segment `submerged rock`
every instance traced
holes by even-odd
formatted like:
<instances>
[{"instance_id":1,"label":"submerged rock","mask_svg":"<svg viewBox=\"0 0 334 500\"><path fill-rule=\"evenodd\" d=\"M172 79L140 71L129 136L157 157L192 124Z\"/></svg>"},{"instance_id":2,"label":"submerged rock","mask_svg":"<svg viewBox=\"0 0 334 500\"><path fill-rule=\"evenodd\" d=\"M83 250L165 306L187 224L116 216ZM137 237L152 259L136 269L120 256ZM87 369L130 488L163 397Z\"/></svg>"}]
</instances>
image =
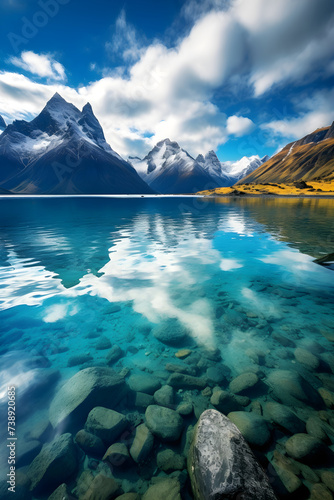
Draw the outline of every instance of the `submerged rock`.
<instances>
[{"instance_id":1,"label":"submerged rock","mask_svg":"<svg viewBox=\"0 0 334 500\"><path fill-rule=\"evenodd\" d=\"M123 378L109 368L99 367L91 367L80 371L72 377L59 389L50 406L49 415L51 424L54 428L60 426L64 430L74 424L78 426L85 421L90 410L96 406L103 405L112 408L116 406L126 393L127 388Z\"/></svg>"},{"instance_id":2,"label":"submerged rock","mask_svg":"<svg viewBox=\"0 0 334 500\"><path fill-rule=\"evenodd\" d=\"M151 432L145 424L142 424L137 427L134 440L130 449L130 454L134 461L138 463L146 459L149 455L153 447L154 442L154 438Z\"/></svg>"},{"instance_id":3,"label":"submerged rock","mask_svg":"<svg viewBox=\"0 0 334 500\"><path fill-rule=\"evenodd\" d=\"M40 452L30 465L27 472L28 477L31 481L31 485L30 489L35 493L39 493L56 487L63 483L74 474L78 465L77 451L72 438L71 434L67 433L59 436L50 443L45 444Z\"/></svg>"},{"instance_id":4,"label":"submerged rock","mask_svg":"<svg viewBox=\"0 0 334 500\"><path fill-rule=\"evenodd\" d=\"M295 413L286 406L279 403L273 402L267 402L264 408L264 416L266 419L275 423L287 430L293 434L303 432L305 431L305 423L297 417Z\"/></svg>"},{"instance_id":5,"label":"submerged rock","mask_svg":"<svg viewBox=\"0 0 334 500\"><path fill-rule=\"evenodd\" d=\"M49 496L48 500L75 500L75 496L71 495L68 487L65 483L63 483Z\"/></svg>"},{"instance_id":6,"label":"submerged rock","mask_svg":"<svg viewBox=\"0 0 334 500\"><path fill-rule=\"evenodd\" d=\"M253 412L238 411L236 412L232 412L228 414L228 418L235 424L241 433L248 443L252 445L261 447L267 444L270 439L271 435L268 425L264 418L258 415Z\"/></svg>"},{"instance_id":7,"label":"submerged rock","mask_svg":"<svg viewBox=\"0 0 334 500\"><path fill-rule=\"evenodd\" d=\"M226 391L218 389L214 391L210 399L211 404L217 408L218 410L226 415L231 412L243 410L241 406L237 401L234 395Z\"/></svg>"},{"instance_id":8,"label":"submerged rock","mask_svg":"<svg viewBox=\"0 0 334 500\"><path fill-rule=\"evenodd\" d=\"M157 467L167 473L177 470L181 470L185 469L186 465L186 460L184 456L177 453L171 449L167 449L160 451L157 455Z\"/></svg>"},{"instance_id":9,"label":"submerged rock","mask_svg":"<svg viewBox=\"0 0 334 500\"><path fill-rule=\"evenodd\" d=\"M174 441L178 440L181 434L183 426L183 421L179 414L175 411L171 409L155 405L150 405L147 409L145 413L145 418L147 426L153 434L160 438L163 441Z\"/></svg>"},{"instance_id":10,"label":"submerged rock","mask_svg":"<svg viewBox=\"0 0 334 500\"><path fill-rule=\"evenodd\" d=\"M231 391L235 394L247 395L250 390L253 389L256 384L258 384L259 380L256 374L254 373L248 372L250 373L244 373L240 375L231 381L229 387Z\"/></svg>"},{"instance_id":11,"label":"submerged rock","mask_svg":"<svg viewBox=\"0 0 334 500\"><path fill-rule=\"evenodd\" d=\"M111 464L114 466L119 467L126 465L130 460L130 456L127 447L124 443L118 442L120 443L115 443L110 446L107 450L103 457L103 460L107 460Z\"/></svg>"},{"instance_id":12,"label":"submerged rock","mask_svg":"<svg viewBox=\"0 0 334 500\"><path fill-rule=\"evenodd\" d=\"M286 450L289 456L297 460L308 462L315 462L321 457L326 456L327 452L326 447L321 440L307 434L299 433L289 438L285 445Z\"/></svg>"},{"instance_id":13,"label":"submerged rock","mask_svg":"<svg viewBox=\"0 0 334 500\"><path fill-rule=\"evenodd\" d=\"M90 455L102 456L105 452L106 448L101 439L93 434L82 429L75 435L75 440L79 447L86 453Z\"/></svg>"},{"instance_id":14,"label":"submerged rock","mask_svg":"<svg viewBox=\"0 0 334 500\"><path fill-rule=\"evenodd\" d=\"M81 500L108 500L115 497L120 488L117 482L113 479L108 477L101 473L95 477L87 491L83 497L81 497Z\"/></svg>"},{"instance_id":15,"label":"submerged rock","mask_svg":"<svg viewBox=\"0 0 334 500\"><path fill-rule=\"evenodd\" d=\"M297 372L286 370L274 370L269 375L267 379L267 383L272 388L273 394L279 401L288 406L302 407L306 405L311 406L316 409L320 409L324 408L324 404L318 392Z\"/></svg>"},{"instance_id":16,"label":"submerged rock","mask_svg":"<svg viewBox=\"0 0 334 500\"><path fill-rule=\"evenodd\" d=\"M226 417L215 410L206 410L201 416L196 426L192 443L188 457L188 468L195 500L215 500L219 498L243 498L247 500L272 500L276 499L267 477L255 458L245 440L235 425Z\"/></svg>"},{"instance_id":17,"label":"submerged rock","mask_svg":"<svg viewBox=\"0 0 334 500\"><path fill-rule=\"evenodd\" d=\"M199 389L201 390L205 388L207 384L206 380L202 378L194 377L193 376L180 373L174 373L168 378L167 384L177 389L182 389L186 390Z\"/></svg>"},{"instance_id":18,"label":"submerged rock","mask_svg":"<svg viewBox=\"0 0 334 500\"><path fill-rule=\"evenodd\" d=\"M161 406L169 407L169 408L173 406L174 404L174 392L172 387L168 385L165 385L162 387L154 393L154 399L155 403Z\"/></svg>"},{"instance_id":19,"label":"submerged rock","mask_svg":"<svg viewBox=\"0 0 334 500\"><path fill-rule=\"evenodd\" d=\"M128 425L128 421L124 415L113 410L102 407L95 407L88 415L85 427L86 430L99 437L104 443L108 444L113 443L126 428Z\"/></svg>"},{"instance_id":20,"label":"submerged rock","mask_svg":"<svg viewBox=\"0 0 334 500\"><path fill-rule=\"evenodd\" d=\"M296 360L303 365L308 369L312 371L316 371L319 366L319 359L313 354L306 349L299 347L295 349L294 354Z\"/></svg>"},{"instance_id":21,"label":"submerged rock","mask_svg":"<svg viewBox=\"0 0 334 500\"><path fill-rule=\"evenodd\" d=\"M140 392L152 395L161 387L161 383L157 378L152 375L146 374L135 374L130 376L128 382L130 389L136 392Z\"/></svg>"},{"instance_id":22,"label":"submerged rock","mask_svg":"<svg viewBox=\"0 0 334 500\"><path fill-rule=\"evenodd\" d=\"M143 496L141 500L181 500L180 489L180 485L179 481L175 478L168 478L162 480L151 486L149 488Z\"/></svg>"},{"instance_id":23,"label":"submerged rock","mask_svg":"<svg viewBox=\"0 0 334 500\"><path fill-rule=\"evenodd\" d=\"M187 331L176 319L171 319L160 324L153 329L153 334L155 338L164 344L177 347L182 345L186 342L190 342L191 338L189 336Z\"/></svg>"}]
</instances>

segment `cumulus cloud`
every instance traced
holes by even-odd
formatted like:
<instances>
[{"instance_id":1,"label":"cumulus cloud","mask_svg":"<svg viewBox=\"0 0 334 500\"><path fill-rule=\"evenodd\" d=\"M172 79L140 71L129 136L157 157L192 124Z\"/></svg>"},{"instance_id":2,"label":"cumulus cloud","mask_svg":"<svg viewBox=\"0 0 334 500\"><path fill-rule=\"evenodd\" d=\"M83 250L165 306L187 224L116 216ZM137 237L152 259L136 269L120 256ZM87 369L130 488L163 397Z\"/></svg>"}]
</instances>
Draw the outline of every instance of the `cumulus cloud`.
<instances>
[{"instance_id":1,"label":"cumulus cloud","mask_svg":"<svg viewBox=\"0 0 334 500\"><path fill-rule=\"evenodd\" d=\"M227 120L227 132L232 135L239 137L243 136L249 133L254 130L255 126L255 125L252 120L246 117L238 116L232 115L234 116L230 116Z\"/></svg>"},{"instance_id":2,"label":"cumulus cloud","mask_svg":"<svg viewBox=\"0 0 334 500\"><path fill-rule=\"evenodd\" d=\"M128 23L123 10L116 23L113 46L127 62L127 72L108 72L100 79L78 89L73 89L61 84L65 71L49 56L40 56L32 53L17 60L18 66L53 80L44 86L12 73L0 72L0 113L7 117L10 112L16 118L39 112L49 97L56 91L75 104L80 106L90 101L105 131L107 139L120 154L142 156L159 140L169 137L176 140L193 155L215 149L231 136L239 137L251 131L254 125L248 117L234 115L229 117L214 102L215 91L238 80L256 98L260 98L274 86L311 79L314 71L321 77L334 71L334 65L327 64L334 44L334 11L331 0L274 0L233 0L229 1L207 0L200 9L198 1L187 6L195 13L191 30L172 47L156 40L147 46L141 43L135 30ZM283 124L275 124L276 130L281 126L284 134ZM319 115L317 121L323 120L324 116ZM286 132L289 124L284 124Z\"/></svg>"},{"instance_id":3,"label":"cumulus cloud","mask_svg":"<svg viewBox=\"0 0 334 500\"><path fill-rule=\"evenodd\" d=\"M287 117L280 120L276 120L263 124L261 128L268 130L278 136L289 137L294 139L298 139L319 128L321 128L332 123L334 118L334 89L328 91L316 92L313 95L305 97L296 102L295 105L298 115L293 117Z\"/></svg>"},{"instance_id":4,"label":"cumulus cloud","mask_svg":"<svg viewBox=\"0 0 334 500\"><path fill-rule=\"evenodd\" d=\"M31 73L40 77L44 77L48 78L52 80L61 81L66 81L65 68L58 62L49 54L38 54L31 51L26 51L22 52L20 57L13 57L10 59L10 63Z\"/></svg>"}]
</instances>

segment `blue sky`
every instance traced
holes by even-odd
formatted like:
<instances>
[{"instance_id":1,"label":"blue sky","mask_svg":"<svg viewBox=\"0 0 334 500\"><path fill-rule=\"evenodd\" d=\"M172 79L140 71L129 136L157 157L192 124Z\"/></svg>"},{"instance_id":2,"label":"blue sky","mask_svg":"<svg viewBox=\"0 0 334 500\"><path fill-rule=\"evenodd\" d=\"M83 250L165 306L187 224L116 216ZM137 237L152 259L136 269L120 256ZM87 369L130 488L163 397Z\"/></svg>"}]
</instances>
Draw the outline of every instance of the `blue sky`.
<instances>
[{"instance_id":1,"label":"blue sky","mask_svg":"<svg viewBox=\"0 0 334 500\"><path fill-rule=\"evenodd\" d=\"M0 0L0 112L9 123L15 119L30 119L40 112L47 100L57 91L67 100L81 108L89 100L105 131L106 137L114 149L124 156L133 155L143 156L160 140L166 137L177 141L194 156L214 148L221 160L236 160L244 156L272 154L287 143L319 127L329 125L334 119L334 0L173 0L157 2L150 0L120 2L101 0Z\"/></svg>"}]
</instances>

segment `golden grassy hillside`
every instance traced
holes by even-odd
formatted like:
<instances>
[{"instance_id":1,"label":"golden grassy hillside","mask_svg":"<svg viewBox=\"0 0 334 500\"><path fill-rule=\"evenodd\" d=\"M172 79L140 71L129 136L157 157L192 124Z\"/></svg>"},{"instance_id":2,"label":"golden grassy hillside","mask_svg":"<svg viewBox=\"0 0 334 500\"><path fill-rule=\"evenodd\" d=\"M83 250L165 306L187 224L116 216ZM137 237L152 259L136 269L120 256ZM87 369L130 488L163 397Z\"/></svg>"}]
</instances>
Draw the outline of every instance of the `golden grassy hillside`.
<instances>
[{"instance_id":1,"label":"golden grassy hillside","mask_svg":"<svg viewBox=\"0 0 334 500\"><path fill-rule=\"evenodd\" d=\"M239 182L237 184L253 183L257 184L270 183L290 183L297 180L303 180L307 182L313 180L334 180L334 125L318 130L300 140L289 144L281 151Z\"/></svg>"},{"instance_id":2,"label":"golden grassy hillside","mask_svg":"<svg viewBox=\"0 0 334 500\"><path fill-rule=\"evenodd\" d=\"M240 184L226 188L220 188L199 192L198 194L209 196L233 196L233 194L238 196L247 195L256 195L254 196L267 195L294 196L334 196L334 178L333 180L323 181L317 181L307 182L307 188L303 189L298 188L292 183L283 183L279 184L275 183L255 184Z\"/></svg>"}]
</instances>

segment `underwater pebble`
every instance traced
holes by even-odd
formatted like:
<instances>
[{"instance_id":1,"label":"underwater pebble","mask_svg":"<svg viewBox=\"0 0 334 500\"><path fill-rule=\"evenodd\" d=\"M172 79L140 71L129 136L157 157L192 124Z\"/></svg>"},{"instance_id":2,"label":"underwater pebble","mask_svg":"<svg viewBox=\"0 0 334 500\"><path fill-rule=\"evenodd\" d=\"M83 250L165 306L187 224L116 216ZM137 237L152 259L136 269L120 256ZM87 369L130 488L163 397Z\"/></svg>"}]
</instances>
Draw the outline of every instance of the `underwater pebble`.
<instances>
[{"instance_id":1,"label":"underwater pebble","mask_svg":"<svg viewBox=\"0 0 334 500\"><path fill-rule=\"evenodd\" d=\"M321 457L326 449L325 445L318 439L311 436L307 434L302 433L298 433L293 436L285 443L285 447L288 454L293 458L297 460L316 463L318 458Z\"/></svg>"},{"instance_id":2,"label":"underwater pebble","mask_svg":"<svg viewBox=\"0 0 334 500\"><path fill-rule=\"evenodd\" d=\"M311 493L310 500L333 500L333 497L331 493L328 489L324 484L313 484L311 488Z\"/></svg>"},{"instance_id":3,"label":"underwater pebble","mask_svg":"<svg viewBox=\"0 0 334 500\"><path fill-rule=\"evenodd\" d=\"M181 389L185 390L192 389L204 389L206 385L206 380L204 379L180 373L174 373L168 378L167 384L177 389Z\"/></svg>"},{"instance_id":4,"label":"underwater pebble","mask_svg":"<svg viewBox=\"0 0 334 500\"><path fill-rule=\"evenodd\" d=\"M157 467L167 473L177 470L182 470L186 468L186 460L184 456L177 453L171 449L167 449L158 452L157 457Z\"/></svg>"},{"instance_id":5,"label":"underwater pebble","mask_svg":"<svg viewBox=\"0 0 334 500\"><path fill-rule=\"evenodd\" d=\"M179 358L180 359L184 359L189 356L192 352L191 350L187 349L183 349L181 350L180 350L175 353L175 357Z\"/></svg>"},{"instance_id":6,"label":"underwater pebble","mask_svg":"<svg viewBox=\"0 0 334 500\"><path fill-rule=\"evenodd\" d=\"M156 404L167 407L171 408L174 404L174 392L172 387L168 385L164 385L158 390L154 393L154 400Z\"/></svg>"},{"instance_id":7,"label":"underwater pebble","mask_svg":"<svg viewBox=\"0 0 334 500\"><path fill-rule=\"evenodd\" d=\"M145 424L140 424L136 429L135 437L132 444L130 448L130 454L135 462L139 463L145 460L150 454L153 447L154 442L154 438L151 432Z\"/></svg>"},{"instance_id":8,"label":"underwater pebble","mask_svg":"<svg viewBox=\"0 0 334 500\"><path fill-rule=\"evenodd\" d=\"M48 498L48 500L73 500L76 498L75 497L71 495L68 486L64 483L63 482Z\"/></svg>"},{"instance_id":9,"label":"underwater pebble","mask_svg":"<svg viewBox=\"0 0 334 500\"><path fill-rule=\"evenodd\" d=\"M294 352L295 359L302 364L308 369L312 371L316 371L319 366L319 361L317 357L313 354L305 349L298 347Z\"/></svg>"},{"instance_id":10,"label":"underwater pebble","mask_svg":"<svg viewBox=\"0 0 334 500\"><path fill-rule=\"evenodd\" d=\"M258 377L256 374L252 373L248 372L250 373L244 373L240 375L231 381L229 385L230 390L235 394L244 394L246 393L256 385L259 381Z\"/></svg>"},{"instance_id":11,"label":"underwater pebble","mask_svg":"<svg viewBox=\"0 0 334 500\"><path fill-rule=\"evenodd\" d=\"M282 404L275 402L267 402L264 407L264 417L268 420L273 422L277 424L293 434L305 432L305 423L297 417L297 415L288 407Z\"/></svg>"},{"instance_id":12,"label":"underwater pebble","mask_svg":"<svg viewBox=\"0 0 334 500\"><path fill-rule=\"evenodd\" d=\"M151 375L145 374L135 374L130 376L128 380L128 384L131 390L138 392L146 393L152 395L161 387L160 381L155 377Z\"/></svg>"},{"instance_id":13,"label":"underwater pebble","mask_svg":"<svg viewBox=\"0 0 334 500\"><path fill-rule=\"evenodd\" d=\"M75 437L75 441L82 450L89 455L94 455L101 456L104 454L106 447L100 438L91 433L90 433L83 429L79 430Z\"/></svg>"},{"instance_id":14,"label":"underwater pebble","mask_svg":"<svg viewBox=\"0 0 334 500\"><path fill-rule=\"evenodd\" d=\"M103 457L102 460L108 461L111 465L116 467L120 467L124 466L128 464L130 460L130 456L126 445L122 442L118 442L113 444L108 448Z\"/></svg>"},{"instance_id":15,"label":"underwater pebble","mask_svg":"<svg viewBox=\"0 0 334 500\"><path fill-rule=\"evenodd\" d=\"M117 482L113 479L108 477L101 473L94 478L87 491L81 500L107 500L111 498L116 495L120 488Z\"/></svg>"},{"instance_id":16,"label":"underwater pebble","mask_svg":"<svg viewBox=\"0 0 334 500\"><path fill-rule=\"evenodd\" d=\"M70 357L68 360L67 366L70 367L77 366L93 360L93 357L88 353L86 354L81 354Z\"/></svg>"},{"instance_id":17,"label":"underwater pebble","mask_svg":"<svg viewBox=\"0 0 334 500\"><path fill-rule=\"evenodd\" d=\"M175 478L169 478L165 479L162 479L158 482L149 487L145 494L143 495L142 500L181 500L180 489L180 485L179 481Z\"/></svg>"},{"instance_id":18,"label":"underwater pebble","mask_svg":"<svg viewBox=\"0 0 334 500\"><path fill-rule=\"evenodd\" d=\"M318 389L318 391L324 402L327 408L332 409L334 409L334 393L322 387Z\"/></svg>"}]
</instances>

